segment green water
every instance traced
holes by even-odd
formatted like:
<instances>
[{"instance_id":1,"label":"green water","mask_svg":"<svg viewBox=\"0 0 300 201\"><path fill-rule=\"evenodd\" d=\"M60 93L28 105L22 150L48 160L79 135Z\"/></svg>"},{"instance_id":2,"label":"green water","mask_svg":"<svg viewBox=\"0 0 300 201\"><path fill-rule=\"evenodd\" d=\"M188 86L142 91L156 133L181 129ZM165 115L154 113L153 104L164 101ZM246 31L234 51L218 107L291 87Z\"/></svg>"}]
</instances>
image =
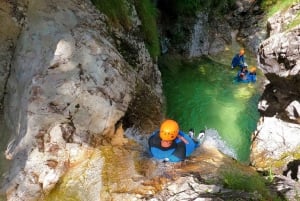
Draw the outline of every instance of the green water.
<instances>
[{"instance_id":1,"label":"green water","mask_svg":"<svg viewBox=\"0 0 300 201\"><path fill-rule=\"evenodd\" d=\"M170 58L164 59L160 63L160 69L162 73L163 84L163 88L166 99L166 113L168 118L172 118L178 121L182 130L187 131L192 127L197 132L205 128L212 128L216 129L221 137L236 153L238 160L245 162L249 160L251 133L255 130L259 115L257 108L258 100L261 94L259 90L261 86L260 82L252 83L234 83L233 81L238 69L231 70L229 66L225 66L221 64L208 59L197 60L192 62L179 62L178 60Z\"/></svg>"}]
</instances>

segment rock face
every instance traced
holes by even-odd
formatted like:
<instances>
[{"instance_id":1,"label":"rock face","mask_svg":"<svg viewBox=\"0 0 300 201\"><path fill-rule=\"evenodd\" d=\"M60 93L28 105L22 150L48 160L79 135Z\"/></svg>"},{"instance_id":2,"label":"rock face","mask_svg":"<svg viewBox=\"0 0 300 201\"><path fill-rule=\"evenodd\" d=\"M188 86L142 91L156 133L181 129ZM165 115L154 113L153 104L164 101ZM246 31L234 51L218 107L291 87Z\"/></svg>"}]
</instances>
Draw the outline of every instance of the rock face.
<instances>
[{"instance_id":1,"label":"rock face","mask_svg":"<svg viewBox=\"0 0 300 201\"><path fill-rule=\"evenodd\" d=\"M28 1L24 3L26 21L16 44L16 49L9 52L8 56L14 54L9 78L6 87L7 94L4 103L4 109L5 119L12 139L6 151L6 158L12 160L12 166L6 179L3 190L7 195L7 200L37 200L50 192L63 174L67 171L68 167L83 160L90 147L101 144L110 143L122 144L122 133L117 135L122 127L122 123L139 129L143 128L145 132L153 130L161 119L161 99L162 101L160 74L156 66L152 61L144 43L135 36L127 37L125 33L121 34L114 30L118 40L133 44L139 54L131 56L136 58L135 66L126 62L119 50L113 37L109 34L105 16L95 9L89 1L78 0L53 2L49 1ZM147 111L138 113L139 121L133 121L138 118L131 114L137 111L144 111L141 107L147 106ZM133 31L139 30L138 24L133 24ZM151 114L145 113L151 110ZM114 140L117 136L120 140Z\"/></svg>"},{"instance_id":2,"label":"rock face","mask_svg":"<svg viewBox=\"0 0 300 201\"><path fill-rule=\"evenodd\" d=\"M300 25L283 32L277 32L283 29L278 28L278 21L282 22L281 27L286 26L291 21L290 17L287 18L283 16L293 16L296 8L299 13L300 3L289 9L286 13L275 15L274 18L269 20L269 27L277 30L270 30L271 36L266 40L261 43L258 54L259 66L269 81L259 103L259 110L262 116L259 123L256 131L253 136L253 144L251 152L251 162L256 168L265 170L270 169L278 174L282 174L284 170L288 169L288 164L300 158L299 152L300 148L300 61L300 37Z\"/></svg>"},{"instance_id":3,"label":"rock face","mask_svg":"<svg viewBox=\"0 0 300 201\"><path fill-rule=\"evenodd\" d=\"M274 35L262 43L259 52L259 60L260 66L270 83L266 87L266 89L262 97L262 100L259 108L264 116L270 116L279 115L282 119L296 123L299 122L299 115L297 107L299 102L299 96L300 92L299 83L300 65L299 60L300 56L299 49L299 35L300 31L299 26L285 33L281 33ZM269 106L265 106L264 100L267 101Z\"/></svg>"},{"instance_id":4,"label":"rock face","mask_svg":"<svg viewBox=\"0 0 300 201\"><path fill-rule=\"evenodd\" d=\"M285 25L289 24L291 22L296 18L298 13L300 9L300 4L298 3L296 3L290 7L287 12L282 12L284 13L279 12L277 13L272 17L268 19L267 24L267 28L268 36L283 32L285 29Z\"/></svg>"},{"instance_id":5,"label":"rock face","mask_svg":"<svg viewBox=\"0 0 300 201\"><path fill-rule=\"evenodd\" d=\"M235 4L235 8L231 15L227 17L230 25L234 30L238 30L237 36L237 40L245 47L253 53L256 53L259 46L262 41L266 38L267 34L264 26L263 17L265 16L263 10L260 8L259 1L247 0L237 0Z\"/></svg>"},{"instance_id":6,"label":"rock face","mask_svg":"<svg viewBox=\"0 0 300 201\"><path fill-rule=\"evenodd\" d=\"M256 53L260 43L266 38L267 32L263 24L264 11L260 7L258 1L238 0L228 14L224 15L215 14L213 9L209 11L198 12L196 16L188 17L181 16L177 19L176 14L172 13L172 8L167 2L172 5L172 1L158 1L162 14L162 23L164 23L161 28L162 35L170 40L162 42L163 46L170 46L170 51L177 52L189 58L205 56L207 55L214 56L221 52L228 50L228 46L234 43L236 40L249 51L255 54ZM232 32L238 33L236 38L231 37ZM175 18L178 22L173 22Z\"/></svg>"},{"instance_id":7,"label":"rock face","mask_svg":"<svg viewBox=\"0 0 300 201\"><path fill-rule=\"evenodd\" d=\"M19 4L13 5L5 1L1 1L0 4L1 9L0 18L1 16L0 25L0 44L1 42L0 51L0 90L1 110L2 108L2 104L4 96L5 88L6 84L9 74L11 62L16 44L16 41L21 29L22 25L24 22L24 14L25 10L21 7L22 1L19 1Z\"/></svg>"},{"instance_id":8,"label":"rock face","mask_svg":"<svg viewBox=\"0 0 300 201\"><path fill-rule=\"evenodd\" d=\"M190 41L186 45L185 49L187 50L187 57L199 57L205 55L214 55L225 50L226 44L230 44L232 39L230 33L231 35L231 30L228 22L223 19L209 17L209 14L205 13L198 13L195 23L191 29L191 34Z\"/></svg>"}]
</instances>

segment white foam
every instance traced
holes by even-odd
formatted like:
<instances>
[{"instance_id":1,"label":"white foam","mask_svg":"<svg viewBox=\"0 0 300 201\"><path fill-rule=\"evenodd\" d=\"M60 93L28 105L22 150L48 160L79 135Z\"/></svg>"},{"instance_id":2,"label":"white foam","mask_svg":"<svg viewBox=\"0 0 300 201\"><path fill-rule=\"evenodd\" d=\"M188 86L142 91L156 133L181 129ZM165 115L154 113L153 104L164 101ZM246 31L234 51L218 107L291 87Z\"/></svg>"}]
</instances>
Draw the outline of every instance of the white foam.
<instances>
[{"instance_id":1,"label":"white foam","mask_svg":"<svg viewBox=\"0 0 300 201\"><path fill-rule=\"evenodd\" d=\"M224 154L236 159L237 159L237 155L233 148L228 145L220 136L216 129L210 128L205 130L205 136L204 140L202 144L206 146L214 147Z\"/></svg>"}]
</instances>

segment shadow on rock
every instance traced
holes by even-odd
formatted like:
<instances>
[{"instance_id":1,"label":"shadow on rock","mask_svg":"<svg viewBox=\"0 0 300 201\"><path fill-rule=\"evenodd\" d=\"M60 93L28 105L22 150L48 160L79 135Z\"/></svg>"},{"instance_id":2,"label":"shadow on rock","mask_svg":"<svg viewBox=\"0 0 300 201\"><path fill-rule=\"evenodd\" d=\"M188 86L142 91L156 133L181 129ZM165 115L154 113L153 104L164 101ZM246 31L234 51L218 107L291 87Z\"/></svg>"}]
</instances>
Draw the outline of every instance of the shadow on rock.
<instances>
[{"instance_id":1,"label":"shadow on rock","mask_svg":"<svg viewBox=\"0 0 300 201\"><path fill-rule=\"evenodd\" d=\"M291 173L290 175L293 180L298 181L298 171L300 163L300 160L294 160L290 162L287 165L287 166L286 170L283 171L283 175L286 176L287 176L290 171Z\"/></svg>"}]
</instances>

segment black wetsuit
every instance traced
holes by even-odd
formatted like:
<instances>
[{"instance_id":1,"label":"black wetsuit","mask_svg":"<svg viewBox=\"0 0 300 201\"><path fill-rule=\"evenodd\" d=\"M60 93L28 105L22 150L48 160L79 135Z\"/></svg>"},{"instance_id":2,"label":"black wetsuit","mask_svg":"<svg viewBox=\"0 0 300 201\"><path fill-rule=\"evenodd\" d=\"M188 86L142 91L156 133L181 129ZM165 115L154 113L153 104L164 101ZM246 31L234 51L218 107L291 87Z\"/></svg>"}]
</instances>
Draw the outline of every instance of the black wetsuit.
<instances>
[{"instance_id":1,"label":"black wetsuit","mask_svg":"<svg viewBox=\"0 0 300 201\"><path fill-rule=\"evenodd\" d=\"M166 148L161 146L161 139L159 136L159 132L157 132L149 138L148 142L150 151L151 153L156 150L152 148L156 148L162 151L164 151L172 153L172 155L176 157L180 160L184 160L186 157L186 146L184 142L182 141L176 142L174 139L170 147ZM163 159L163 156L162 157Z\"/></svg>"}]
</instances>

